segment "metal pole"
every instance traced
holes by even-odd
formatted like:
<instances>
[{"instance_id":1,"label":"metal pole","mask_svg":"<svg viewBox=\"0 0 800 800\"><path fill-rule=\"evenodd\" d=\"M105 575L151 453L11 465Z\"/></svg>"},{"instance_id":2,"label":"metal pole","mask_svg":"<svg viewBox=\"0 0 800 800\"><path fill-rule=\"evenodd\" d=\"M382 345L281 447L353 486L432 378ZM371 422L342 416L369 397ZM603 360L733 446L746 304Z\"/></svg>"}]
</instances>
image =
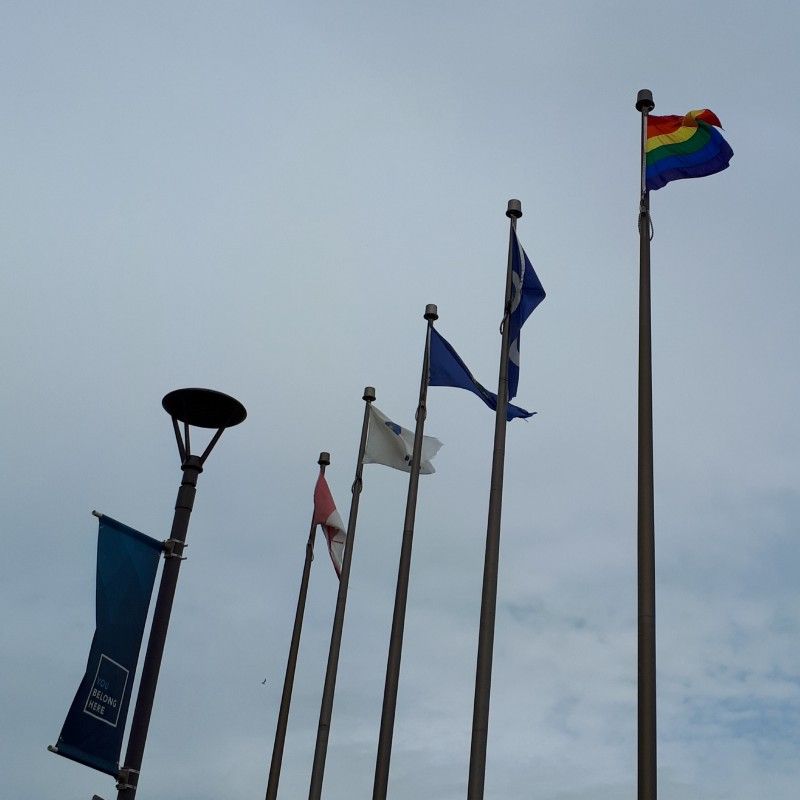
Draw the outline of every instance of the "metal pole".
<instances>
[{"instance_id":1,"label":"metal pole","mask_svg":"<svg viewBox=\"0 0 800 800\"><path fill-rule=\"evenodd\" d=\"M639 217L640 261L638 416L638 517L637 524L638 578L638 800L656 800L657 792L656 686L655 585L654 497L651 324L650 243L649 193L646 187L646 155L647 119L654 106L652 94L649 90L640 90L637 96L636 107L641 113L641 176Z\"/></svg>"},{"instance_id":2,"label":"metal pole","mask_svg":"<svg viewBox=\"0 0 800 800\"><path fill-rule=\"evenodd\" d=\"M117 800L134 800L136 793L153 704L175 592L199 475L207 458L225 430L242 422L247 416L246 409L239 401L221 392L199 388L185 388L171 391L162 398L162 407L170 415L181 461L182 481L178 491L170 537L164 543L164 564L128 740L124 764L117 774ZM190 453L189 429L191 425L216 430L201 456ZM183 422L183 439L179 427L178 422Z\"/></svg>"},{"instance_id":3,"label":"metal pole","mask_svg":"<svg viewBox=\"0 0 800 800\"><path fill-rule=\"evenodd\" d=\"M430 336L433 323L438 317L436 305L428 304L424 316L427 321L427 326L413 449L398 575L386 673L373 793L373 800L386 800L400 669L411 559L424 427L426 416L426 403L429 375Z\"/></svg>"},{"instance_id":4,"label":"metal pole","mask_svg":"<svg viewBox=\"0 0 800 800\"><path fill-rule=\"evenodd\" d=\"M516 230L516 220L522 216L520 200L511 199L508 203L506 214L510 220L510 228L505 295L493 454L481 607L468 786L467 800L482 800L484 792L494 633L495 625L500 532L508 397L509 320L512 292L512 232Z\"/></svg>"},{"instance_id":5,"label":"metal pole","mask_svg":"<svg viewBox=\"0 0 800 800\"><path fill-rule=\"evenodd\" d=\"M326 759L340 649L356 526L359 502L362 486L363 460L368 433L370 405L375 399L375 388L367 386L364 391L363 398L365 406L354 483L352 487L352 497L348 522L344 555L340 578L320 713L309 792L309 800L320 800Z\"/></svg>"},{"instance_id":6,"label":"metal pole","mask_svg":"<svg viewBox=\"0 0 800 800\"><path fill-rule=\"evenodd\" d=\"M201 456L187 455L182 465L183 477L177 495L173 522L165 558L153 619L128 741L124 765L120 771L117 800L133 800L136 792L164 647L191 513L195 496L197 479L203 469Z\"/></svg>"},{"instance_id":7,"label":"metal pole","mask_svg":"<svg viewBox=\"0 0 800 800\"><path fill-rule=\"evenodd\" d=\"M313 559L314 541L317 526L314 522L314 512L312 512L312 519L306 549L306 553L288 658L269 773L266 800L275 800L277 796L290 706L306 600L311 566ZM321 451L318 461L321 476L325 474L326 466L330 464L330 453Z\"/></svg>"}]
</instances>

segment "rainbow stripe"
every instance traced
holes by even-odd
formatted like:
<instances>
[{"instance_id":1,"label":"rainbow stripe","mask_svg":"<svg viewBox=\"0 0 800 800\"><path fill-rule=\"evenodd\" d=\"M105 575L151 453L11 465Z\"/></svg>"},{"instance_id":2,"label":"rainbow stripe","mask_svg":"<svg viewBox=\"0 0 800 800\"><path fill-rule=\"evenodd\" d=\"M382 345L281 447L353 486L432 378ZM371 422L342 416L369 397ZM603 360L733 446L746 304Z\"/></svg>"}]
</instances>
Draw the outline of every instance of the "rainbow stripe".
<instances>
[{"instance_id":1,"label":"rainbow stripe","mask_svg":"<svg viewBox=\"0 0 800 800\"><path fill-rule=\"evenodd\" d=\"M646 162L646 190L657 190L673 180L701 177L727 169L734 152L716 128L721 128L721 123L715 114L707 109L693 110L682 117L678 115L660 116L649 115L647 119Z\"/></svg>"}]
</instances>

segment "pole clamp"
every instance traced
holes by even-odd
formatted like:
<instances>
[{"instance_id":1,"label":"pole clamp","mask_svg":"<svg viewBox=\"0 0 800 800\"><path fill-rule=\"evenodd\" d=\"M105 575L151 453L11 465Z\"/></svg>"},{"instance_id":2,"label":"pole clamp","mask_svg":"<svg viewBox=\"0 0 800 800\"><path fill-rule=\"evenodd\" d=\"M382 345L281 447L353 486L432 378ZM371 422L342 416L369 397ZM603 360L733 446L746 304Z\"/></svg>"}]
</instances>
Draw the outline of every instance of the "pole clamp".
<instances>
[{"instance_id":1,"label":"pole clamp","mask_svg":"<svg viewBox=\"0 0 800 800\"><path fill-rule=\"evenodd\" d=\"M640 235L642 235L644 226L646 226L646 233L649 241L652 241L654 237L654 226L650 212L646 205L642 202L639 209L638 228Z\"/></svg>"},{"instance_id":2,"label":"pole clamp","mask_svg":"<svg viewBox=\"0 0 800 800\"><path fill-rule=\"evenodd\" d=\"M123 768L118 771L117 778L116 789L119 791L130 789L134 789L137 787L139 771L131 768Z\"/></svg>"},{"instance_id":3,"label":"pole clamp","mask_svg":"<svg viewBox=\"0 0 800 800\"><path fill-rule=\"evenodd\" d=\"M182 555L183 551L188 545L184 542L177 539L169 538L163 542L164 559L177 558L181 560L185 560L188 558Z\"/></svg>"}]
</instances>

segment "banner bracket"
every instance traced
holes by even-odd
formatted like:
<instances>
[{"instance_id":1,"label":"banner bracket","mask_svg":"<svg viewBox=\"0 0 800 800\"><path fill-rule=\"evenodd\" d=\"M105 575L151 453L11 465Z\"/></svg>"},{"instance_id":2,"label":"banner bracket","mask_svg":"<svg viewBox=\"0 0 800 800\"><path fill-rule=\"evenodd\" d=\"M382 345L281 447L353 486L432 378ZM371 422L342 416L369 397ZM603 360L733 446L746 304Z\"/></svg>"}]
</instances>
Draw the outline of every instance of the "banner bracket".
<instances>
[{"instance_id":1,"label":"banner bracket","mask_svg":"<svg viewBox=\"0 0 800 800\"><path fill-rule=\"evenodd\" d=\"M139 770L125 767L119 770L117 777L116 789L119 791L130 789L135 789L137 784L136 781L131 782L131 779L134 775L138 781Z\"/></svg>"},{"instance_id":2,"label":"banner bracket","mask_svg":"<svg viewBox=\"0 0 800 800\"><path fill-rule=\"evenodd\" d=\"M182 540L169 538L163 542L164 558L178 558L181 560L185 560L188 558L182 555L184 549L188 546Z\"/></svg>"}]
</instances>

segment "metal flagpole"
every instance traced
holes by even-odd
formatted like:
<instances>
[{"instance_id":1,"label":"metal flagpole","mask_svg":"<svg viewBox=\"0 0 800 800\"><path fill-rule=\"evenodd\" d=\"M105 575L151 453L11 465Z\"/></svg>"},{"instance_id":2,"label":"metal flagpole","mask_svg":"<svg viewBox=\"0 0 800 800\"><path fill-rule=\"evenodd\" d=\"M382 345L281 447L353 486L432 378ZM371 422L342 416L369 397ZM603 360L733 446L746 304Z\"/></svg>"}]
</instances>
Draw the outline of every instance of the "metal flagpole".
<instances>
[{"instance_id":1,"label":"metal flagpole","mask_svg":"<svg viewBox=\"0 0 800 800\"><path fill-rule=\"evenodd\" d=\"M655 108L651 90L638 91L636 109L641 112L641 175L639 216L640 260L638 417L638 520L637 524L638 576L638 800L656 800L657 793L656 732L656 647L655 624L655 564L652 385L650 250L651 228L649 209L649 193L646 187L646 148L648 115Z\"/></svg>"},{"instance_id":2,"label":"metal flagpole","mask_svg":"<svg viewBox=\"0 0 800 800\"><path fill-rule=\"evenodd\" d=\"M373 792L373 800L385 800L387 792L393 733L399 678L413 539L424 427L427 412L426 403L429 375L430 340L433 323L438 317L436 304L427 304L424 317L427 321L427 326L418 405L416 413L416 423L402 542L390 639Z\"/></svg>"},{"instance_id":3,"label":"metal flagpole","mask_svg":"<svg viewBox=\"0 0 800 800\"><path fill-rule=\"evenodd\" d=\"M314 521L314 513L312 510L312 519L306 547L306 553L296 611L279 712L265 800L276 800L281 769L290 706L300 640L311 566L313 560L314 542L317 525ZM330 453L321 451L318 461L321 476L325 474L326 466L330 464Z\"/></svg>"},{"instance_id":4,"label":"metal flagpole","mask_svg":"<svg viewBox=\"0 0 800 800\"><path fill-rule=\"evenodd\" d=\"M320 800L325 766L339 656L346 602L359 502L362 486L363 461L368 432L370 406L376 397L374 387L367 386L364 391L363 398L365 405L355 477L352 488L352 497L348 522L344 555L340 578L320 713L309 792L309 800Z\"/></svg>"},{"instance_id":5,"label":"metal flagpole","mask_svg":"<svg viewBox=\"0 0 800 800\"><path fill-rule=\"evenodd\" d=\"M495 429L481 607L468 786L467 800L483 800L484 790L495 620L499 551L508 395L509 320L511 309L512 287L512 234L516 229L516 220L522 216L520 200L510 199L506 213L510 220L509 242L497 401Z\"/></svg>"}]
</instances>

